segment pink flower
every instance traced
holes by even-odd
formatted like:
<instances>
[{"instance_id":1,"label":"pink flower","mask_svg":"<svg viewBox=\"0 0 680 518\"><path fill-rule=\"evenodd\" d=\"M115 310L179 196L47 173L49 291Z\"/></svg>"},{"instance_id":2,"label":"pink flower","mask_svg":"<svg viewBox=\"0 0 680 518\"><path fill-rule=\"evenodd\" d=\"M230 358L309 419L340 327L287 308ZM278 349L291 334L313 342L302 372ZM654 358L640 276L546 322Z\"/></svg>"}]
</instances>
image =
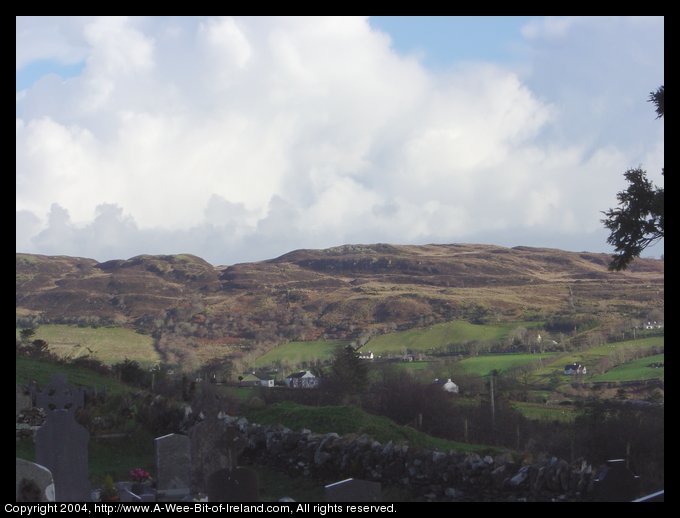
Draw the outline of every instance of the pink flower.
<instances>
[{"instance_id":1,"label":"pink flower","mask_svg":"<svg viewBox=\"0 0 680 518\"><path fill-rule=\"evenodd\" d=\"M135 482L139 483L143 483L151 478L150 474L145 470L141 468L135 468L129 471L129 475Z\"/></svg>"}]
</instances>

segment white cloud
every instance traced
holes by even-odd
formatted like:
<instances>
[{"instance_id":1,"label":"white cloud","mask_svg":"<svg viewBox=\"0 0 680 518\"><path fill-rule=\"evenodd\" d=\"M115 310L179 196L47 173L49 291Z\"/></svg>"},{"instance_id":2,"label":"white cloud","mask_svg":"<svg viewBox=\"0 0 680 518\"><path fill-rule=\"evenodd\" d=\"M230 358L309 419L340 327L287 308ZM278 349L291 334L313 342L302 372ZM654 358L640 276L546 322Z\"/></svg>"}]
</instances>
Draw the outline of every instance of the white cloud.
<instances>
[{"instance_id":1,"label":"white cloud","mask_svg":"<svg viewBox=\"0 0 680 518\"><path fill-rule=\"evenodd\" d=\"M614 205L623 170L644 163L655 169L663 166L663 126L644 99L663 79L663 21L629 19L560 18L534 21L522 30L530 46L529 63L516 71L490 63L468 64L433 73L412 57L395 54L388 38L360 18L162 18L28 19L17 20L17 68L38 59L85 60L83 73L66 81L49 75L17 95L17 250L45 253L64 253L106 259L146 253L192 252L216 263L261 259L296 248L330 246L348 242L416 242L495 241L501 244L559 245L539 241L545 238L585 249L602 240L600 211Z\"/></svg>"},{"instance_id":2,"label":"white cloud","mask_svg":"<svg viewBox=\"0 0 680 518\"><path fill-rule=\"evenodd\" d=\"M89 51L82 35L82 28L92 17L60 17L16 16L16 35L17 39L16 56L16 70L20 69L34 61L53 59L63 64L74 64L84 59Z\"/></svg>"}]
</instances>

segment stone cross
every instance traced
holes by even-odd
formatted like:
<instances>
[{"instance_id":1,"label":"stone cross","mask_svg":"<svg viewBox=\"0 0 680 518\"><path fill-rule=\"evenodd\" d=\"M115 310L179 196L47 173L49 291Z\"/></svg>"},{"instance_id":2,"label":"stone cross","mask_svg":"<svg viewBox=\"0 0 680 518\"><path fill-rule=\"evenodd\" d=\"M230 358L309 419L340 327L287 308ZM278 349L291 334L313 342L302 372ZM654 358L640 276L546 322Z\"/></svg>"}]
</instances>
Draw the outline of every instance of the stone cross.
<instances>
[{"instance_id":1,"label":"stone cross","mask_svg":"<svg viewBox=\"0 0 680 518\"><path fill-rule=\"evenodd\" d=\"M234 426L229 426L224 434L222 444L218 444L218 447L223 447L226 451L227 464L226 469L231 470L237 469L238 459L248 443L240 437Z\"/></svg>"},{"instance_id":2,"label":"stone cross","mask_svg":"<svg viewBox=\"0 0 680 518\"><path fill-rule=\"evenodd\" d=\"M75 411L84 405L84 392L68 384L65 375L55 374L49 384L36 394L37 406L45 410L47 418L42 427L37 430L35 437L37 462L49 469L54 477L57 501L65 502L74 501L88 501L90 497L90 489L88 463L88 450L89 434L86 429L75 421Z\"/></svg>"},{"instance_id":3,"label":"stone cross","mask_svg":"<svg viewBox=\"0 0 680 518\"><path fill-rule=\"evenodd\" d=\"M18 417L21 412L26 409L31 407L31 396L25 392L23 388L16 384L16 416Z\"/></svg>"},{"instance_id":4,"label":"stone cross","mask_svg":"<svg viewBox=\"0 0 680 518\"><path fill-rule=\"evenodd\" d=\"M45 412L49 412L53 410L65 410L72 414L78 409L84 407L84 395L83 391L68 384L65 374L54 374L50 382L40 391L36 394L36 406L42 408Z\"/></svg>"}]
</instances>

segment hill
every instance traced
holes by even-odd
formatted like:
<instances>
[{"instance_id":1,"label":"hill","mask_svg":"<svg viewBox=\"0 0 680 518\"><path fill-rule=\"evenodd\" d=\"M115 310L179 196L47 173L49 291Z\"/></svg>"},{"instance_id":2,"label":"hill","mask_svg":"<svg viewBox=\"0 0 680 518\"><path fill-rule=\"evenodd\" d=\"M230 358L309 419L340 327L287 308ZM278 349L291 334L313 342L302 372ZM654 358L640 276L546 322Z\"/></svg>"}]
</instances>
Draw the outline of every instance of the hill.
<instances>
[{"instance_id":1,"label":"hill","mask_svg":"<svg viewBox=\"0 0 680 518\"><path fill-rule=\"evenodd\" d=\"M324 250L298 250L271 260L217 267L189 254L166 256L145 255L102 263L86 258L16 254L16 310L18 327L40 323L127 327L153 336L156 351L164 361L191 367L215 357L245 358L250 361L288 341L351 340L459 320L498 325L509 321L544 321L556 315L596 317L600 323L613 325L625 319L643 318L653 309L664 310L664 262L651 259L638 259L627 272L608 272L608 254L566 252L554 249L464 244L414 246L377 244L340 246Z\"/></svg>"}]
</instances>

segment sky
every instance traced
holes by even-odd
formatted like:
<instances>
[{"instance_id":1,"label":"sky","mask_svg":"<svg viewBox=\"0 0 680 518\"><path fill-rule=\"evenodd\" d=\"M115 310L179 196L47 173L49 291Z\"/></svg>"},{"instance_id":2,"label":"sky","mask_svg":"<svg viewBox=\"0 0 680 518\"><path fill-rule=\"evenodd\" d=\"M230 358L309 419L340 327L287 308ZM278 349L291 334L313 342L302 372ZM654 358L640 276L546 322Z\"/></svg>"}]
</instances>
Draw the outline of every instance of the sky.
<instances>
[{"instance_id":1,"label":"sky","mask_svg":"<svg viewBox=\"0 0 680 518\"><path fill-rule=\"evenodd\" d=\"M664 17L401 17L241 18L219 17L16 17L16 252L89 257L102 261L144 254L193 253L216 265L268 259L296 249L355 244L481 243L610 252L601 212L616 205L616 193L626 187L623 171L642 166L656 184L663 185L664 124L647 101L649 93L664 83ZM658 258L663 252L663 242L642 254Z\"/></svg>"}]
</instances>

